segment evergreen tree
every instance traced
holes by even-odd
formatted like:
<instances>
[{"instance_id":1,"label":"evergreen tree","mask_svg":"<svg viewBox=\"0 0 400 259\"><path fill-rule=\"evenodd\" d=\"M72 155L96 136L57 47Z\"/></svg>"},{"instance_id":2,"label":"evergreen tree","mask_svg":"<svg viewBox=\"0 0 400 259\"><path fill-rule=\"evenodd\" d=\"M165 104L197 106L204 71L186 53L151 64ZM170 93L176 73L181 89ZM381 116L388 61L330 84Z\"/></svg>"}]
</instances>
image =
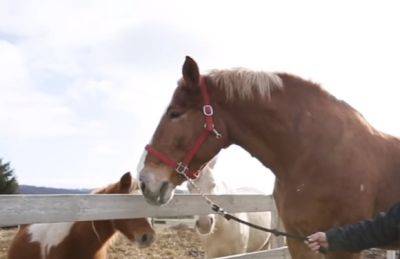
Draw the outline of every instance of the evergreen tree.
<instances>
[{"instance_id":1,"label":"evergreen tree","mask_svg":"<svg viewBox=\"0 0 400 259\"><path fill-rule=\"evenodd\" d=\"M19 190L18 184L16 178L12 169L10 169L10 163L3 163L2 159L0 159L0 194L14 194L18 193L18 188Z\"/></svg>"}]
</instances>

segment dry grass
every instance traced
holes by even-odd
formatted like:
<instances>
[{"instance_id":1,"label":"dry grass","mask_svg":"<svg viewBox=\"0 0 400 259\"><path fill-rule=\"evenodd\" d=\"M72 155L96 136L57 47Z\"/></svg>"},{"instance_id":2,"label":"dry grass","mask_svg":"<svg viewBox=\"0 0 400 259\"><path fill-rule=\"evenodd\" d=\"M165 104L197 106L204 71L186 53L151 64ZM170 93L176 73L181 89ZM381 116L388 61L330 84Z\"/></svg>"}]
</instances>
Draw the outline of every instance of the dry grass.
<instances>
[{"instance_id":1,"label":"dry grass","mask_svg":"<svg viewBox=\"0 0 400 259\"><path fill-rule=\"evenodd\" d=\"M14 236L16 232L16 229L4 230L0 229L0 259L5 259L6 257L7 251L11 241Z\"/></svg>"},{"instance_id":2,"label":"dry grass","mask_svg":"<svg viewBox=\"0 0 400 259\"><path fill-rule=\"evenodd\" d=\"M124 238L119 238L109 250L109 259L130 258L147 258L156 259L163 258L161 259L176 258L203 258L203 254L200 241L193 229L179 229L177 230L169 228L159 228L157 231L157 239L155 243L148 248L140 249L132 245Z\"/></svg>"}]
</instances>

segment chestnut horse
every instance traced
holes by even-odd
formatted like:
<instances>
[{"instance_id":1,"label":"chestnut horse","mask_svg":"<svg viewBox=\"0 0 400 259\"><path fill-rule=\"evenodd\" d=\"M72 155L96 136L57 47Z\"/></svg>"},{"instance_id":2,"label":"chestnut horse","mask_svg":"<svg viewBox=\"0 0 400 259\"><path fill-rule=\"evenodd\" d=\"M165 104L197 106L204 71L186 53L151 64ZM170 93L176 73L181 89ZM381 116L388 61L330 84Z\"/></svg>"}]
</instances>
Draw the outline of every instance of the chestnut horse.
<instances>
[{"instance_id":1,"label":"chestnut horse","mask_svg":"<svg viewBox=\"0 0 400 259\"><path fill-rule=\"evenodd\" d=\"M174 161L183 161L204 130L204 109L206 114L212 115L216 128L223 137L216 138L211 134L192 159L188 170L181 166L178 171L196 171L216 155L222 149L234 144L241 146L260 161L273 172L276 177L274 192L279 214L283 221L286 231L299 235L306 236L314 232L372 217L379 212L386 210L400 198L400 141L396 138L377 131L354 109L344 102L337 99L325 91L318 85L289 74L257 72L242 69L224 70L215 70L205 75L200 75L198 66L194 60L187 57L182 69L183 77L179 82L168 108L162 117L150 143L153 151L155 150ZM173 196L174 188L185 180L167 164L168 160L161 161L160 156L150 152L144 154L140 174L141 188L148 202L155 204L167 203ZM303 242L289 239L288 244L292 258L320 258L324 256L312 253ZM359 258L360 254L342 253L328 253L325 258ZM202 108L205 101L203 88L207 89L213 111L209 108ZM253 177L247 172L245 177Z\"/></svg>"},{"instance_id":2,"label":"chestnut horse","mask_svg":"<svg viewBox=\"0 0 400 259\"><path fill-rule=\"evenodd\" d=\"M137 243L141 247L147 247L153 242L155 233L147 219L143 218L125 219L63 223L35 224L22 226L14 238L10 247L8 254L8 259L86 259L105 259L107 254L107 249L110 244L113 236L119 231L130 240ZM97 194L127 194L133 192L137 192L139 188L136 180L133 180L130 173L125 173L119 181L95 192Z\"/></svg>"}]
</instances>

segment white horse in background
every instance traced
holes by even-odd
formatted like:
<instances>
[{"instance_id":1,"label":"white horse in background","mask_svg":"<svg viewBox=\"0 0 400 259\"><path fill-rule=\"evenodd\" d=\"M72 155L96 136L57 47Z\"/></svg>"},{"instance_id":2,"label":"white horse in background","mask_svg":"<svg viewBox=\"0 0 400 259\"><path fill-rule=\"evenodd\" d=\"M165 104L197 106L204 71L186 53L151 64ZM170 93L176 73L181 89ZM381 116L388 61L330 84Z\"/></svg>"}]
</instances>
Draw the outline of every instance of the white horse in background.
<instances>
[{"instance_id":1,"label":"white horse in background","mask_svg":"<svg viewBox=\"0 0 400 259\"><path fill-rule=\"evenodd\" d=\"M196 222L195 227L201 238L206 258L210 258L226 256L236 254L252 252L267 249L269 245L271 234L257 230L231 220L229 221L220 215L210 214L209 215L199 216ZM204 194L238 194L238 191L229 191L224 183L217 184L213 176L213 168L217 159L214 158L211 162L202 169L199 177L194 182ZM271 212L256 212L246 213L234 213L235 216L247 221L267 228L271 227ZM191 194L195 194L199 192L188 182L188 188ZM253 193L262 194L257 190L253 190L250 188L246 188L247 194ZM243 190L239 193L243 194Z\"/></svg>"}]
</instances>

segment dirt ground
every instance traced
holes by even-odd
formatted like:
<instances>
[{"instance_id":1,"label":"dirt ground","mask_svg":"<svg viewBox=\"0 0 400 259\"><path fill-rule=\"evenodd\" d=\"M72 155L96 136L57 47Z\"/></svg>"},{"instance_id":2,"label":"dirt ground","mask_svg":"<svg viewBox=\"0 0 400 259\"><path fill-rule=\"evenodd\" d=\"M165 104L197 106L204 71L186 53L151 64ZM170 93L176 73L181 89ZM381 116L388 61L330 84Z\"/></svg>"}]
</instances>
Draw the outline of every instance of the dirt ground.
<instances>
[{"instance_id":1,"label":"dirt ground","mask_svg":"<svg viewBox=\"0 0 400 259\"><path fill-rule=\"evenodd\" d=\"M16 231L15 229L10 230L6 230L0 229L0 259L4 259L6 258L7 250L12 239Z\"/></svg>"},{"instance_id":2,"label":"dirt ground","mask_svg":"<svg viewBox=\"0 0 400 259\"><path fill-rule=\"evenodd\" d=\"M109 259L132 258L170 259L175 258L204 258L204 254L200 240L194 230L189 228L181 228L175 229L167 227L168 228L157 228L157 238L155 244L154 244L147 248L141 249L131 245L125 238L119 238L109 250Z\"/></svg>"},{"instance_id":3,"label":"dirt ground","mask_svg":"<svg viewBox=\"0 0 400 259\"><path fill-rule=\"evenodd\" d=\"M157 235L157 239L155 243L148 248L140 249L122 237L118 237L109 250L109 259L135 258L164 259L176 258L183 259L203 258L204 254L200 240L193 229L183 226L175 228L156 226ZM6 259L7 250L12 239L17 229L12 229L10 230L0 230L0 259ZM376 249L364 253L364 259L381 259L386 258L384 251Z\"/></svg>"}]
</instances>

